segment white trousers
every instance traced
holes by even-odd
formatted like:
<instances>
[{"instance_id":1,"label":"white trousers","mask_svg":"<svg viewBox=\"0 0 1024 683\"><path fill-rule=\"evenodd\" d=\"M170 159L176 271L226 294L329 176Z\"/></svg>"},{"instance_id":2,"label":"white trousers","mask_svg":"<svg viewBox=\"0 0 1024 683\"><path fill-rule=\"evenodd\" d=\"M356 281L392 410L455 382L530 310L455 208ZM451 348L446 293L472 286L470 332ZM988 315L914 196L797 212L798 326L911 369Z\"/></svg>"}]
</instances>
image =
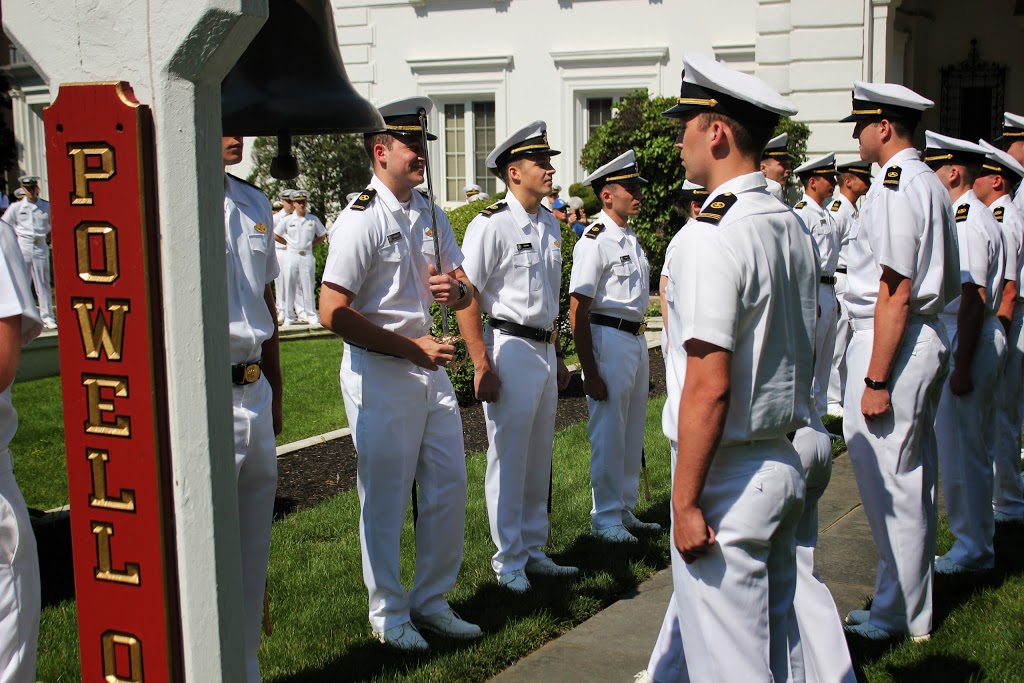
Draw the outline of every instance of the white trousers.
<instances>
[{"instance_id":1,"label":"white trousers","mask_svg":"<svg viewBox=\"0 0 1024 683\"><path fill-rule=\"evenodd\" d=\"M488 325L485 329L485 342L492 365L501 382L499 400L483 406L489 442L485 483L485 492L492 540L497 549L492 558L492 567L498 575L525 568L528 562L545 558L542 549L548 537L547 501L550 483L557 393L555 349L553 345L512 336L495 330Z\"/></svg>"},{"instance_id":2,"label":"white trousers","mask_svg":"<svg viewBox=\"0 0 1024 683\"><path fill-rule=\"evenodd\" d=\"M996 390L1004 368L1006 339L1002 326L994 316L988 316L984 323L970 368L974 386L972 391L962 396L955 396L950 390L948 377L944 383L935 423L935 430L941 476L948 522L956 539L948 556L959 565L978 569L988 569L994 567L993 460L990 448L994 440L995 415L992 409ZM947 325L947 335L951 340L950 376L955 365L955 353L958 346L957 327Z\"/></svg>"},{"instance_id":3,"label":"white trousers","mask_svg":"<svg viewBox=\"0 0 1024 683\"><path fill-rule=\"evenodd\" d=\"M934 424L943 382L948 372L949 348L944 326L936 320L908 324L889 377L892 411L876 420L866 421L860 408L865 386L863 381L849 381L845 400L844 435L870 529L880 555L870 619L877 628L919 636L930 633L932 625L932 574L937 525L936 493L938 468ZM846 357L850 378L866 377L874 336L868 321L854 321L854 334Z\"/></svg>"},{"instance_id":4,"label":"white trousers","mask_svg":"<svg viewBox=\"0 0 1024 683\"><path fill-rule=\"evenodd\" d=\"M841 620L831 593L816 573L814 556L818 535L818 503L829 483L832 467L831 440L820 419L813 415L812 424L797 431L792 444L799 455L805 479L806 495L803 512L796 529L796 553L797 575L794 603L794 608L799 630L799 642L803 655L804 676L807 683L855 683L856 679Z\"/></svg>"},{"instance_id":5,"label":"white trousers","mask_svg":"<svg viewBox=\"0 0 1024 683\"><path fill-rule=\"evenodd\" d=\"M281 265L284 280L285 312L286 323L292 322L297 318L305 318L313 316L315 310L313 302L313 282L315 270L315 258L309 250L304 256L288 248L283 254L284 260Z\"/></svg>"},{"instance_id":6,"label":"white trousers","mask_svg":"<svg viewBox=\"0 0 1024 683\"><path fill-rule=\"evenodd\" d=\"M846 290L847 274L837 272L835 276L837 280L835 288L836 296L839 305L832 365L829 381L827 400L828 405L842 406L847 378L846 353L852 334L848 308L845 300Z\"/></svg>"},{"instance_id":7,"label":"white trousers","mask_svg":"<svg viewBox=\"0 0 1024 683\"><path fill-rule=\"evenodd\" d=\"M0 453L0 681L7 683L35 683L36 677L37 648L41 604L39 568L36 543L27 508L12 471L10 452L5 448Z\"/></svg>"},{"instance_id":8,"label":"white trousers","mask_svg":"<svg viewBox=\"0 0 1024 683\"><path fill-rule=\"evenodd\" d=\"M1021 466L1021 433L1024 420L1024 335L1021 330L1024 325L1024 305L1018 303L1015 309L1012 324L1008 338L1004 372L996 389L995 422L995 441L993 445L994 481L993 506L995 510L1017 517L1024 517L1024 499L1019 478Z\"/></svg>"},{"instance_id":9,"label":"white trousers","mask_svg":"<svg viewBox=\"0 0 1024 683\"><path fill-rule=\"evenodd\" d=\"M819 283L818 288L818 298L819 314L816 325L813 388L814 408L819 417L827 413L827 397L837 333L838 305L834 288L829 284Z\"/></svg>"},{"instance_id":10,"label":"white trousers","mask_svg":"<svg viewBox=\"0 0 1024 683\"><path fill-rule=\"evenodd\" d=\"M54 323L52 300L52 291L50 283L50 271L49 248L45 243L27 243L19 238L19 243L25 265L26 272L30 274L33 286L35 290L38 303L38 308L41 320L45 323Z\"/></svg>"},{"instance_id":11,"label":"white trousers","mask_svg":"<svg viewBox=\"0 0 1024 683\"><path fill-rule=\"evenodd\" d=\"M716 542L706 555L689 564L673 561L673 581L681 642L690 679L704 683L748 681L803 681L803 662L793 604L796 582L795 531L803 509L804 485L799 459L791 443L784 437L717 449L699 502L706 522L716 532Z\"/></svg>"},{"instance_id":12,"label":"white trousers","mask_svg":"<svg viewBox=\"0 0 1024 683\"><path fill-rule=\"evenodd\" d=\"M591 445L590 469L593 507L591 513L593 529L601 529L623 524L625 513L631 513L636 504L643 449L649 388L649 358L645 336L631 334L605 326L591 325L594 354L599 373L609 392L604 402L587 397L589 412L588 434Z\"/></svg>"},{"instance_id":13,"label":"white trousers","mask_svg":"<svg viewBox=\"0 0 1024 683\"><path fill-rule=\"evenodd\" d=\"M276 450L271 407L272 390L268 381L263 378L252 384L233 387L233 411L236 477L238 496L244 616L243 629L244 635L247 679L248 683L259 683L261 679L257 654L261 635L263 609L267 578L274 504L277 482Z\"/></svg>"},{"instance_id":14,"label":"white trousers","mask_svg":"<svg viewBox=\"0 0 1024 683\"><path fill-rule=\"evenodd\" d=\"M357 487L360 503L360 535L363 578L369 595L369 622L377 634L410 621L412 613L429 616L449 607L443 595L454 588L462 561L467 481L461 417L452 385L444 369L431 371L417 367L405 359L394 358L346 345L340 372L343 398L357 453ZM400 543L414 479L417 485L418 517L415 528L416 568L412 591L405 591L400 578Z\"/></svg>"},{"instance_id":15,"label":"white trousers","mask_svg":"<svg viewBox=\"0 0 1024 683\"><path fill-rule=\"evenodd\" d=\"M280 267L278 276L275 280L275 303L278 314L283 316L285 299L284 292L284 276L283 271L284 257L287 247L275 241L276 257Z\"/></svg>"}]
</instances>

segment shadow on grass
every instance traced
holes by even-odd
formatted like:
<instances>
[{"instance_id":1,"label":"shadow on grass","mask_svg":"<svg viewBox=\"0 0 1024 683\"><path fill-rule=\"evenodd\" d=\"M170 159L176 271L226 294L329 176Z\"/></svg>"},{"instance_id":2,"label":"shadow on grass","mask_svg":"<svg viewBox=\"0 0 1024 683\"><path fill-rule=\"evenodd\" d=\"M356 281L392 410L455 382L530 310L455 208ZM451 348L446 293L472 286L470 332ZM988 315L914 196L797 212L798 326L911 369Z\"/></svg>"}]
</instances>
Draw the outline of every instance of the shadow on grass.
<instances>
[{"instance_id":1,"label":"shadow on grass","mask_svg":"<svg viewBox=\"0 0 1024 683\"><path fill-rule=\"evenodd\" d=\"M389 679L398 676L414 674L433 680L432 674L445 668L439 660L459 651L479 650L481 678L488 678L534 649L536 628L545 632L544 642L556 637L639 587L635 566L643 565L656 570L667 567L669 563L663 536L667 533L669 518L669 500L663 497L652 502L642 519L660 523L664 530L659 533L639 533L639 544L609 544L597 540L588 534L579 535L564 551L550 553L555 562L580 566L582 574L571 580L548 577L531 577L532 590L523 595L514 595L491 581L479 585L470 598L452 604L453 609L466 619L479 625L485 632L484 638L468 643L426 634L432 650L418 655L399 653L368 639L348 649L344 654L321 666L276 679L274 683L307 683ZM541 617L539 625L529 625L530 633L512 634L508 632L533 617Z\"/></svg>"},{"instance_id":2,"label":"shadow on grass","mask_svg":"<svg viewBox=\"0 0 1024 683\"><path fill-rule=\"evenodd\" d=\"M996 566L992 571L977 575L949 576L936 575L933 586L933 633L940 629L950 614L972 599L980 592L998 589L1010 578L1024 574L1024 524L1000 524L996 526L995 538ZM912 664L900 666L891 665L886 668L895 681L927 681L931 683L956 683L987 680L984 669L977 662L941 654L931 654ZM848 642L858 681L867 681L864 668L883 658L903 641L898 640L875 642L848 636Z\"/></svg>"}]
</instances>

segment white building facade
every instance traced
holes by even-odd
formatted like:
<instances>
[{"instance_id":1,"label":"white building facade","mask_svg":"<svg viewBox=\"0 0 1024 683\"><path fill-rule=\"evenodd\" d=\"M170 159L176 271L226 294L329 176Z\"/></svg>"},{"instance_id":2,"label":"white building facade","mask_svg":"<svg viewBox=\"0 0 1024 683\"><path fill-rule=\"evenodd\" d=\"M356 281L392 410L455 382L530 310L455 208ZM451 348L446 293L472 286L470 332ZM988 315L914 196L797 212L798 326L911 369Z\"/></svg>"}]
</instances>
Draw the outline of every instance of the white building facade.
<instances>
[{"instance_id":1,"label":"white building facade","mask_svg":"<svg viewBox=\"0 0 1024 683\"><path fill-rule=\"evenodd\" d=\"M1024 36L1024 1L984 0L967 4L948 0L452 0L332 0L340 49L350 78L358 90L375 104L413 94L430 96L437 105L429 125L440 136L430 152L436 192L443 203L461 202L463 185L477 182L489 192L502 189L499 181L485 171L483 161L495 143L536 118L548 122L550 143L564 153L555 159L556 181L565 188L585 175L577 160L592 130L615 113L617 100L636 88L661 96L677 96L683 52L696 50L765 79L800 107L797 119L810 125L809 154L836 151L842 161L858 156L851 125L836 122L849 112L851 83L855 79L904 83L939 103L926 115L922 127L968 138L991 137L998 129L1003 109L1024 113L1024 52L1018 47ZM41 175L46 196L40 114L50 92L22 66L8 67L14 87L15 126L20 145L20 171Z\"/></svg>"}]
</instances>

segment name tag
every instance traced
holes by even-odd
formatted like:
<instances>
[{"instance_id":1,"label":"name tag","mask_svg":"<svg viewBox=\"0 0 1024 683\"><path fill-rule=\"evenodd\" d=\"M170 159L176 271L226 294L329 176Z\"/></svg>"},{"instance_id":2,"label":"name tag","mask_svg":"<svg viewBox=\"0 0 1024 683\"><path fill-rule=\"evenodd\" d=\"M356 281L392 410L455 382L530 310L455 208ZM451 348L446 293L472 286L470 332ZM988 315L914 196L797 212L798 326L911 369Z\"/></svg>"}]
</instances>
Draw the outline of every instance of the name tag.
<instances>
[{"instance_id":1,"label":"name tag","mask_svg":"<svg viewBox=\"0 0 1024 683\"><path fill-rule=\"evenodd\" d=\"M531 243L518 243L517 246L517 251L520 252L532 250L534 249L534 245Z\"/></svg>"},{"instance_id":2,"label":"name tag","mask_svg":"<svg viewBox=\"0 0 1024 683\"><path fill-rule=\"evenodd\" d=\"M632 259L630 255L622 255L624 256L620 256L620 260L621 264L630 263Z\"/></svg>"},{"instance_id":3,"label":"name tag","mask_svg":"<svg viewBox=\"0 0 1024 683\"><path fill-rule=\"evenodd\" d=\"M403 237L401 232L395 232L387 235L388 244L392 244L402 239Z\"/></svg>"}]
</instances>

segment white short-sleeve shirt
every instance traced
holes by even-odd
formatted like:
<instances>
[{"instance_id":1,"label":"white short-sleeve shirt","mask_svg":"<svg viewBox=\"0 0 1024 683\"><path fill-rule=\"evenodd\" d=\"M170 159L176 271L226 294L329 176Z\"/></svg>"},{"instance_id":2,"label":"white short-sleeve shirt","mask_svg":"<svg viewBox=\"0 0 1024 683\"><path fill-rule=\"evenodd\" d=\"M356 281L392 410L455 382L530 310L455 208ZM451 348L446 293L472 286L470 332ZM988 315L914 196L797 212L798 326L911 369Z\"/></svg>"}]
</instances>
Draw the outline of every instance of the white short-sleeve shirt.
<instances>
[{"instance_id":1,"label":"white short-sleeve shirt","mask_svg":"<svg viewBox=\"0 0 1024 683\"><path fill-rule=\"evenodd\" d=\"M883 265L911 280L910 314L938 315L949 301L956 297L960 291L959 256L951 206L947 192L933 172L919 159L915 149L906 149L897 153L884 165L864 199L859 233L850 246L846 299L851 319L873 318Z\"/></svg>"},{"instance_id":2,"label":"white short-sleeve shirt","mask_svg":"<svg viewBox=\"0 0 1024 683\"><path fill-rule=\"evenodd\" d=\"M779 437L807 424L812 410L811 391L813 354L818 302L819 269L815 249L800 218L767 191L764 175L758 172L736 177L711 192L701 213L720 213L718 225L699 220L681 232L670 266L676 301L670 312L670 365L675 378L663 415L663 428L667 437L675 441L680 395L685 382L687 342L696 338L732 352L730 399L722 444ZM724 210L715 203L730 201L729 195L736 201Z\"/></svg>"},{"instance_id":3,"label":"white short-sleeve shirt","mask_svg":"<svg viewBox=\"0 0 1024 683\"><path fill-rule=\"evenodd\" d=\"M230 355L232 364L254 361L261 357L263 343L272 337L276 324L264 299L265 287L279 275L276 251L273 246L272 226L273 220L270 203L260 190L230 175L226 175L224 207L229 315Z\"/></svg>"},{"instance_id":4,"label":"white short-sleeve shirt","mask_svg":"<svg viewBox=\"0 0 1024 683\"><path fill-rule=\"evenodd\" d=\"M793 208L810 232L818 248L819 264L822 276L833 276L839 262L840 241L835 221L831 214L805 193L801 200Z\"/></svg>"},{"instance_id":5,"label":"white short-sleeve shirt","mask_svg":"<svg viewBox=\"0 0 1024 683\"><path fill-rule=\"evenodd\" d=\"M296 252L304 252L303 255L311 254L314 240L326 234L326 228L317 216L308 213L302 217L298 216L296 212L277 222L273 232L285 239L287 243L287 247Z\"/></svg>"},{"instance_id":6,"label":"white short-sleeve shirt","mask_svg":"<svg viewBox=\"0 0 1024 683\"><path fill-rule=\"evenodd\" d=\"M989 208L999 223L1002 231L1004 244L1005 264L1003 276L1005 280L1016 280L1018 293L1017 302L1024 302L1024 294L1021 290L1021 286L1024 282L1024 215L1007 193L993 201Z\"/></svg>"},{"instance_id":7,"label":"white short-sleeve shirt","mask_svg":"<svg viewBox=\"0 0 1024 683\"><path fill-rule=\"evenodd\" d=\"M44 240L51 232L49 203L45 200L39 198L34 204L26 199L22 199L8 206L1 219L14 227L21 244L27 244Z\"/></svg>"},{"instance_id":8,"label":"white short-sleeve shirt","mask_svg":"<svg viewBox=\"0 0 1024 683\"><path fill-rule=\"evenodd\" d=\"M577 293L593 299L589 311L636 322L642 322L648 306L650 294L650 269L646 255L635 234L628 226L620 227L603 211L574 246L569 293Z\"/></svg>"},{"instance_id":9,"label":"white short-sleeve shirt","mask_svg":"<svg viewBox=\"0 0 1024 683\"><path fill-rule=\"evenodd\" d=\"M42 329L42 323L32 297L29 280L15 234L8 226L0 224L0 319L21 315L21 345L23 346L37 337ZM17 430L18 421L16 412L11 402L11 387L7 387L0 394L0 456L5 454Z\"/></svg>"},{"instance_id":10,"label":"white short-sleeve shirt","mask_svg":"<svg viewBox=\"0 0 1024 683\"><path fill-rule=\"evenodd\" d=\"M540 329L550 329L557 318L562 265L561 234L558 222L547 209L541 208L533 219L510 191L505 199L485 209L468 226L463 245L465 256L464 268L470 280L478 290L481 309L490 317Z\"/></svg>"},{"instance_id":11,"label":"white short-sleeve shirt","mask_svg":"<svg viewBox=\"0 0 1024 683\"><path fill-rule=\"evenodd\" d=\"M860 218L860 213L856 206L843 194L839 192L829 206L829 210L835 222L840 246L837 270L845 272L848 266L849 245L859 232Z\"/></svg>"},{"instance_id":12,"label":"white short-sleeve shirt","mask_svg":"<svg viewBox=\"0 0 1024 683\"><path fill-rule=\"evenodd\" d=\"M1013 201L1016 206L1021 213L1024 214L1024 182L1021 182L1018 187L1015 193Z\"/></svg>"},{"instance_id":13,"label":"white short-sleeve shirt","mask_svg":"<svg viewBox=\"0 0 1024 683\"><path fill-rule=\"evenodd\" d=\"M380 179L374 176L363 195L371 195L366 201L354 201L339 215L330 230L332 237L322 281L342 287L355 295L352 307L375 325L408 338L418 338L429 334L432 324L428 266L436 263L429 200L418 192L413 191L407 210ZM435 206L443 272L450 272L462 265L463 257L444 211Z\"/></svg>"},{"instance_id":14,"label":"white short-sleeve shirt","mask_svg":"<svg viewBox=\"0 0 1024 683\"><path fill-rule=\"evenodd\" d=\"M978 199L972 189L953 202L959 252L961 284L970 283L983 287L986 292L986 309L993 315L998 308L1001 300L1005 263L1004 242L1000 225L990 210ZM955 326L961 298L958 296L946 305L940 317L947 326Z\"/></svg>"}]
</instances>

